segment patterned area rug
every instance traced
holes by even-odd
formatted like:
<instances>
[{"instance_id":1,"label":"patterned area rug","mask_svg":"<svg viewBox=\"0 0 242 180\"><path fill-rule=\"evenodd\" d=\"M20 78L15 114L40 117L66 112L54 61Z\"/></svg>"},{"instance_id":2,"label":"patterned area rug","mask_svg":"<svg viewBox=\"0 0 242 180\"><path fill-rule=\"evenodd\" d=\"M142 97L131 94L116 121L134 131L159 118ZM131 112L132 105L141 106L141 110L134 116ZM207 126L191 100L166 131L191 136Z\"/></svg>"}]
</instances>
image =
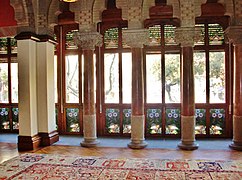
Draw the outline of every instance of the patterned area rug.
<instances>
[{"instance_id":1,"label":"patterned area rug","mask_svg":"<svg viewBox=\"0 0 242 180\"><path fill-rule=\"evenodd\" d=\"M159 179L163 180L168 179L181 180L185 179L222 180L228 179L233 180L242 180L242 161L222 161L192 160L177 160L155 159L112 159L101 157L82 157L58 155L34 154L24 154L0 164L0 180L11 179L24 179L31 180L61 179L72 180L77 179L106 180L110 179L114 180L129 179L149 179L147 180Z\"/></svg>"}]
</instances>

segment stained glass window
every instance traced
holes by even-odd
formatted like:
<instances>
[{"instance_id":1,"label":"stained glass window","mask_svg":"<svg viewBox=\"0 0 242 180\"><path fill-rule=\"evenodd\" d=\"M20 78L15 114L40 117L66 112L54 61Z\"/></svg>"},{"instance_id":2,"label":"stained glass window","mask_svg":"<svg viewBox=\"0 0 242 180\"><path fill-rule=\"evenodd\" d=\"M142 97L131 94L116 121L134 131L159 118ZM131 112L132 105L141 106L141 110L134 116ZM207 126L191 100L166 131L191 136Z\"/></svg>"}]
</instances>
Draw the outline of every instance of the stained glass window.
<instances>
[{"instance_id":1,"label":"stained glass window","mask_svg":"<svg viewBox=\"0 0 242 180\"><path fill-rule=\"evenodd\" d=\"M161 45L161 29L160 25L154 25L156 26L149 27L149 45L152 46L157 46Z\"/></svg>"},{"instance_id":2,"label":"stained glass window","mask_svg":"<svg viewBox=\"0 0 242 180\"><path fill-rule=\"evenodd\" d=\"M66 120L67 132L80 132L80 126L79 109L77 108L66 108Z\"/></svg>"},{"instance_id":3,"label":"stained glass window","mask_svg":"<svg viewBox=\"0 0 242 180\"><path fill-rule=\"evenodd\" d=\"M199 37L198 41L195 42L195 45L204 45L205 43L205 28L204 24L196 24L195 27L198 32L199 30L200 36L197 37Z\"/></svg>"},{"instance_id":4,"label":"stained glass window","mask_svg":"<svg viewBox=\"0 0 242 180\"><path fill-rule=\"evenodd\" d=\"M118 28L111 28L107 30L106 30L104 34L104 44L106 49L115 48L119 47L118 46Z\"/></svg>"},{"instance_id":5,"label":"stained glass window","mask_svg":"<svg viewBox=\"0 0 242 180\"><path fill-rule=\"evenodd\" d=\"M162 122L161 115L162 117L161 110L159 109L147 109L147 129L150 135L151 134L161 134L162 132Z\"/></svg>"},{"instance_id":6,"label":"stained glass window","mask_svg":"<svg viewBox=\"0 0 242 180\"><path fill-rule=\"evenodd\" d=\"M10 41L11 43L11 53L17 53L17 40L13 38L12 37Z\"/></svg>"},{"instance_id":7,"label":"stained glass window","mask_svg":"<svg viewBox=\"0 0 242 180\"><path fill-rule=\"evenodd\" d=\"M177 45L176 41L175 40L175 29L176 27L172 25L164 25L164 31L165 45Z\"/></svg>"},{"instance_id":8,"label":"stained glass window","mask_svg":"<svg viewBox=\"0 0 242 180\"><path fill-rule=\"evenodd\" d=\"M78 47L75 43L73 37L73 32L68 32L66 35L66 49L78 49Z\"/></svg>"},{"instance_id":9,"label":"stained glass window","mask_svg":"<svg viewBox=\"0 0 242 180\"><path fill-rule=\"evenodd\" d=\"M166 109L166 134L179 134L180 132L180 109Z\"/></svg>"},{"instance_id":10,"label":"stained glass window","mask_svg":"<svg viewBox=\"0 0 242 180\"><path fill-rule=\"evenodd\" d=\"M12 115L13 125L13 129L19 129L19 121L18 120L19 116L19 112L18 108L12 108Z\"/></svg>"},{"instance_id":11,"label":"stained glass window","mask_svg":"<svg viewBox=\"0 0 242 180\"><path fill-rule=\"evenodd\" d=\"M224 32L222 27L218 24L209 24L208 27L209 41L209 45L220 45L224 43Z\"/></svg>"},{"instance_id":12,"label":"stained glass window","mask_svg":"<svg viewBox=\"0 0 242 180\"><path fill-rule=\"evenodd\" d=\"M118 109L106 109L106 129L108 133L120 133L120 110Z\"/></svg>"},{"instance_id":13,"label":"stained glass window","mask_svg":"<svg viewBox=\"0 0 242 180\"><path fill-rule=\"evenodd\" d=\"M7 38L0 38L0 54L7 54Z\"/></svg>"},{"instance_id":14,"label":"stained glass window","mask_svg":"<svg viewBox=\"0 0 242 180\"><path fill-rule=\"evenodd\" d=\"M196 119L195 134L206 134L206 110L204 109L196 109L195 114Z\"/></svg>"},{"instance_id":15,"label":"stained glass window","mask_svg":"<svg viewBox=\"0 0 242 180\"><path fill-rule=\"evenodd\" d=\"M124 109L123 112L123 133L131 133L131 109Z\"/></svg>"},{"instance_id":16,"label":"stained glass window","mask_svg":"<svg viewBox=\"0 0 242 180\"><path fill-rule=\"evenodd\" d=\"M10 129L9 114L9 108L0 108L0 117L1 129Z\"/></svg>"},{"instance_id":17,"label":"stained glass window","mask_svg":"<svg viewBox=\"0 0 242 180\"><path fill-rule=\"evenodd\" d=\"M211 109L210 112L210 134L215 135L220 135L224 134L225 130L225 110L223 109Z\"/></svg>"}]
</instances>

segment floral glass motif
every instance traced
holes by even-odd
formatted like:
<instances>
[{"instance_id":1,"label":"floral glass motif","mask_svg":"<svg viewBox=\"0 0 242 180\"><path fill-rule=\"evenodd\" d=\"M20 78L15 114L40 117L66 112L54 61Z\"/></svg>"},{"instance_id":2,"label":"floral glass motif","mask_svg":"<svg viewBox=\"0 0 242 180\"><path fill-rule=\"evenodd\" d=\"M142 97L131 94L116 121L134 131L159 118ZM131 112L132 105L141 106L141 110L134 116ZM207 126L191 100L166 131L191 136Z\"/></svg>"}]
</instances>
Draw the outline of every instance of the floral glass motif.
<instances>
[{"instance_id":1,"label":"floral glass motif","mask_svg":"<svg viewBox=\"0 0 242 180\"><path fill-rule=\"evenodd\" d=\"M108 133L120 133L120 113L119 109L106 109L106 129Z\"/></svg>"},{"instance_id":2,"label":"floral glass motif","mask_svg":"<svg viewBox=\"0 0 242 180\"><path fill-rule=\"evenodd\" d=\"M0 54L7 54L7 38L0 38Z\"/></svg>"},{"instance_id":3,"label":"floral glass motif","mask_svg":"<svg viewBox=\"0 0 242 180\"><path fill-rule=\"evenodd\" d=\"M131 109L124 109L123 112L123 133L131 133L131 111L132 113Z\"/></svg>"},{"instance_id":4,"label":"floral glass motif","mask_svg":"<svg viewBox=\"0 0 242 180\"><path fill-rule=\"evenodd\" d=\"M9 108L0 108L0 115L1 129L10 129L9 114Z\"/></svg>"},{"instance_id":5,"label":"floral glass motif","mask_svg":"<svg viewBox=\"0 0 242 180\"><path fill-rule=\"evenodd\" d=\"M78 49L78 47L75 42L73 36L73 32L68 32L66 35L66 41L65 45L66 49Z\"/></svg>"},{"instance_id":6,"label":"floral glass motif","mask_svg":"<svg viewBox=\"0 0 242 180\"><path fill-rule=\"evenodd\" d=\"M215 135L220 135L224 134L225 128L225 110L223 109L210 109L210 134Z\"/></svg>"},{"instance_id":7,"label":"floral glass motif","mask_svg":"<svg viewBox=\"0 0 242 180\"><path fill-rule=\"evenodd\" d=\"M166 134L179 134L180 132L180 109L166 109Z\"/></svg>"},{"instance_id":8,"label":"floral glass motif","mask_svg":"<svg viewBox=\"0 0 242 180\"><path fill-rule=\"evenodd\" d=\"M224 32L222 27L218 24L209 24L208 27L209 43L209 45L222 45L224 42Z\"/></svg>"},{"instance_id":9,"label":"floral glass motif","mask_svg":"<svg viewBox=\"0 0 242 180\"><path fill-rule=\"evenodd\" d=\"M175 31L176 27L172 25L164 25L164 33L165 45L177 45L176 41L175 40Z\"/></svg>"},{"instance_id":10,"label":"floral glass motif","mask_svg":"<svg viewBox=\"0 0 242 180\"><path fill-rule=\"evenodd\" d=\"M161 45L161 29L160 25L155 25L151 27L149 27L149 45L152 46L157 46Z\"/></svg>"},{"instance_id":11,"label":"floral glass motif","mask_svg":"<svg viewBox=\"0 0 242 180\"><path fill-rule=\"evenodd\" d=\"M162 113L161 109L147 109L147 129L150 135L151 134L161 134L162 132L162 124L161 115Z\"/></svg>"},{"instance_id":12,"label":"floral glass motif","mask_svg":"<svg viewBox=\"0 0 242 180\"><path fill-rule=\"evenodd\" d=\"M195 134L206 134L206 110L204 109L196 109L195 114L196 119Z\"/></svg>"},{"instance_id":13,"label":"floral glass motif","mask_svg":"<svg viewBox=\"0 0 242 180\"><path fill-rule=\"evenodd\" d=\"M104 34L104 44L106 49L115 48L119 47L118 46L118 28L111 28L107 30L106 30Z\"/></svg>"},{"instance_id":14,"label":"floral glass motif","mask_svg":"<svg viewBox=\"0 0 242 180\"><path fill-rule=\"evenodd\" d=\"M13 129L19 129L19 121L18 120L19 116L19 112L18 108L12 108L12 117L13 125Z\"/></svg>"},{"instance_id":15,"label":"floral glass motif","mask_svg":"<svg viewBox=\"0 0 242 180\"><path fill-rule=\"evenodd\" d=\"M197 24L195 25L196 31L197 29L200 33L200 35L198 41L195 42L195 45L204 45L205 43L205 39L204 41L205 35L205 28L204 24Z\"/></svg>"},{"instance_id":16,"label":"floral glass motif","mask_svg":"<svg viewBox=\"0 0 242 180\"><path fill-rule=\"evenodd\" d=\"M66 108L66 118L67 132L80 132L80 128L79 109L77 108Z\"/></svg>"},{"instance_id":17,"label":"floral glass motif","mask_svg":"<svg viewBox=\"0 0 242 180\"><path fill-rule=\"evenodd\" d=\"M13 38L12 37L10 41L11 45L11 53L17 53L17 40Z\"/></svg>"}]
</instances>

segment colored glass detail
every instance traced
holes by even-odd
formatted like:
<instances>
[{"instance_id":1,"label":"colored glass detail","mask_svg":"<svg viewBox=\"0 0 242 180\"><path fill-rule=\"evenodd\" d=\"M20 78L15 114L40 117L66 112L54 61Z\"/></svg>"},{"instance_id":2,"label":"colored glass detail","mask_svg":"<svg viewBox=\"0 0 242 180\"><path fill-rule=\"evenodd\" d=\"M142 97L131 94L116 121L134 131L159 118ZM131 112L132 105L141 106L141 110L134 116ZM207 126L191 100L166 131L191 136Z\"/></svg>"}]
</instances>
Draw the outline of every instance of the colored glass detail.
<instances>
[{"instance_id":1,"label":"colored glass detail","mask_svg":"<svg viewBox=\"0 0 242 180\"><path fill-rule=\"evenodd\" d=\"M108 133L120 133L120 113L119 109L106 109L106 129Z\"/></svg>"},{"instance_id":2,"label":"colored glass detail","mask_svg":"<svg viewBox=\"0 0 242 180\"><path fill-rule=\"evenodd\" d=\"M106 49L115 48L119 47L118 46L118 28L111 28L107 30L106 30L104 34L104 44Z\"/></svg>"},{"instance_id":3,"label":"colored glass detail","mask_svg":"<svg viewBox=\"0 0 242 180\"><path fill-rule=\"evenodd\" d=\"M196 119L195 134L206 134L206 110L204 109L196 109L195 114Z\"/></svg>"},{"instance_id":4,"label":"colored glass detail","mask_svg":"<svg viewBox=\"0 0 242 180\"><path fill-rule=\"evenodd\" d=\"M0 108L0 115L1 129L10 129L9 114L9 108Z\"/></svg>"},{"instance_id":5,"label":"colored glass detail","mask_svg":"<svg viewBox=\"0 0 242 180\"><path fill-rule=\"evenodd\" d=\"M180 132L180 109L166 109L166 134L179 134Z\"/></svg>"},{"instance_id":6,"label":"colored glass detail","mask_svg":"<svg viewBox=\"0 0 242 180\"><path fill-rule=\"evenodd\" d=\"M19 129L19 112L18 108L12 108L12 117L13 125L13 129Z\"/></svg>"},{"instance_id":7,"label":"colored glass detail","mask_svg":"<svg viewBox=\"0 0 242 180\"><path fill-rule=\"evenodd\" d=\"M67 132L80 132L80 125L79 110L78 108L66 108L66 118Z\"/></svg>"},{"instance_id":8,"label":"colored glass detail","mask_svg":"<svg viewBox=\"0 0 242 180\"><path fill-rule=\"evenodd\" d=\"M215 135L220 135L224 134L225 130L225 110L223 109L210 109L210 134Z\"/></svg>"},{"instance_id":9,"label":"colored glass detail","mask_svg":"<svg viewBox=\"0 0 242 180\"><path fill-rule=\"evenodd\" d=\"M162 132L162 121L161 117L162 111L159 109L147 109L147 129L150 135L151 134L161 134Z\"/></svg>"},{"instance_id":10,"label":"colored glass detail","mask_svg":"<svg viewBox=\"0 0 242 180\"><path fill-rule=\"evenodd\" d=\"M131 109L124 109L123 112L123 133L131 133L131 111L132 113Z\"/></svg>"}]
</instances>

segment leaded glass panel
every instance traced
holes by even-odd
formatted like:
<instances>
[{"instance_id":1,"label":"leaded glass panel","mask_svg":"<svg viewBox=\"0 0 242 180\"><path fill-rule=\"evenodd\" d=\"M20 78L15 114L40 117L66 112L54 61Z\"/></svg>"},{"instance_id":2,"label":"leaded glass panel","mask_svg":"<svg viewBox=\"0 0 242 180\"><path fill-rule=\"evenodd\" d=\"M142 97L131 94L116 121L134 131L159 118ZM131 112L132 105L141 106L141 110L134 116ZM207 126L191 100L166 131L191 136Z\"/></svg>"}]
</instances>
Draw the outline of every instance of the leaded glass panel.
<instances>
[{"instance_id":1,"label":"leaded glass panel","mask_svg":"<svg viewBox=\"0 0 242 180\"><path fill-rule=\"evenodd\" d=\"M146 119L147 125L147 129L150 135L151 134L161 134L162 132L162 118L161 120L162 113L161 109L147 109L147 121Z\"/></svg>"},{"instance_id":2,"label":"leaded glass panel","mask_svg":"<svg viewBox=\"0 0 242 180\"><path fill-rule=\"evenodd\" d=\"M68 32L66 35L66 44L65 45L66 49L78 49L78 47L75 42L73 36L74 33L72 32Z\"/></svg>"},{"instance_id":3,"label":"leaded glass panel","mask_svg":"<svg viewBox=\"0 0 242 180\"><path fill-rule=\"evenodd\" d=\"M80 124L79 109L77 108L66 108L66 128L67 132L80 132Z\"/></svg>"},{"instance_id":4,"label":"leaded glass panel","mask_svg":"<svg viewBox=\"0 0 242 180\"><path fill-rule=\"evenodd\" d=\"M180 109L166 109L166 134L179 134L180 132Z\"/></svg>"},{"instance_id":5,"label":"leaded glass panel","mask_svg":"<svg viewBox=\"0 0 242 180\"><path fill-rule=\"evenodd\" d=\"M220 45L224 43L224 32L222 27L218 24L209 24L208 27L209 41L209 45Z\"/></svg>"},{"instance_id":6,"label":"leaded glass panel","mask_svg":"<svg viewBox=\"0 0 242 180\"><path fill-rule=\"evenodd\" d=\"M120 133L120 110L118 109L106 109L106 129L108 133Z\"/></svg>"},{"instance_id":7,"label":"leaded glass panel","mask_svg":"<svg viewBox=\"0 0 242 180\"><path fill-rule=\"evenodd\" d=\"M206 110L204 109L196 109L195 114L196 119L195 134L206 134Z\"/></svg>"},{"instance_id":8,"label":"leaded glass panel","mask_svg":"<svg viewBox=\"0 0 242 180\"><path fill-rule=\"evenodd\" d=\"M220 135L224 134L225 130L225 110L223 109L210 109L210 134L215 135Z\"/></svg>"},{"instance_id":9,"label":"leaded glass panel","mask_svg":"<svg viewBox=\"0 0 242 180\"><path fill-rule=\"evenodd\" d=\"M119 47L118 46L118 28L111 28L107 30L106 30L104 34L104 45L106 49L115 48Z\"/></svg>"},{"instance_id":10,"label":"leaded glass panel","mask_svg":"<svg viewBox=\"0 0 242 180\"><path fill-rule=\"evenodd\" d=\"M11 43L11 53L17 53L17 40L13 38L12 37L10 41Z\"/></svg>"},{"instance_id":11,"label":"leaded glass panel","mask_svg":"<svg viewBox=\"0 0 242 180\"><path fill-rule=\"evenodd\" d=\"M195 27L198 32L199 30L200 36L198 36L199 38L195 43L195 45L204 45L205 43L205 28L204 24L196 24Z\"/></svg>"},{"instance_id":12,"label":"leaded glass panel","mask_svg":"<svg viewBox=\"0 0 242 180\"><path fill-rule=\"evenodd\" d=\"M165 45L177 45L176 41L175 40L175 31L176 27L172 25L164 25L164 33Z\"/></svg>"},{"instance_id":13,"label":"leaded glass panel","mask_svg":"<svg viewBox=\"0 0 242 180\"><path fill-rule=\"evenodd\" d=\"M0 54L7 54L7 38L0 38Z\"/></svg>"},{"instance_id":14,"label":"leaded glass panel","mask_svg":"<svg viewBox=\"0 0 242 180\"><path fill-rule=\"evenodd\" d=\"M131 133L131 111L132 113L131 109L124 109L123 112L123 133Z\"/></svg>"},{"instance_id":15,"label":"leaded glass panel","mask_svg":"<svg viewBox=\"0 0 242 180\"><path fill-rule=\"evenodd\" d=\"M18 108L12 108L12 117L13 125L13 129L19 129L19 119L18 121L19 117L19 112Z\"/></svg>"},{"instance_id":16,"label":"leaded glass panel","mask_svg":"<svg viewBox=\"0 0 242 180\"><path fill-rule=\"evenodd\" d=\"M149 27L149 45L152 46L157 46L161 45L161 29L160 25L154 25L156 26Z\"/></svg>"},{"instance_id":17,"label":"leaded glass panel","mask_svg":"<svg viewBox=\"0 0 242 180\"><path fill-rule=\"evenodd\" d=\"M9 114L9 108L0 108L0 117L1 129L10 129Z\"/></svg>"}]
</instances>

